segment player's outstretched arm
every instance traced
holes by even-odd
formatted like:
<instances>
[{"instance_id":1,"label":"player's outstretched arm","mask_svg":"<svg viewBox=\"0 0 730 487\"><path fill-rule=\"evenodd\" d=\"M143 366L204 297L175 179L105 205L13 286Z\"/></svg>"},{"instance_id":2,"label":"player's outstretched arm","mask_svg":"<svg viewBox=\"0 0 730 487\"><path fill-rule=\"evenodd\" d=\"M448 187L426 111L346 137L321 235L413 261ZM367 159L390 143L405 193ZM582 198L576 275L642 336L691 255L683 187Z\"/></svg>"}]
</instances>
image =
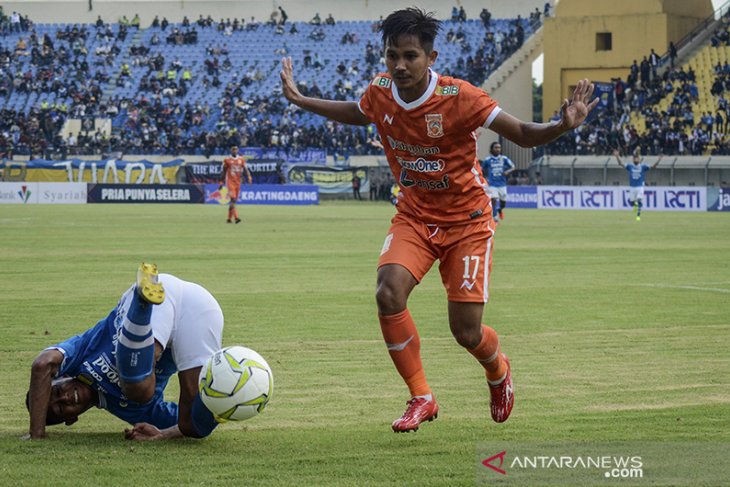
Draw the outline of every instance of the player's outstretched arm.
<instances>
[{"instance_id":1,"label":"player's outstretched arm","mask_svg":"<svg viewBox=\"0 0 730 487\"><path fill-rule=\"evenodd\" d=\"M655 169L659 164L663 157L663 154L660 154L657 159L655 163L651 166L651 169Z\"/></svg>"},{"instance_id":2,"label":"player's outstretched arm","mask_svg":"<svg viewBox=\"0 0 730 487\"><path fill-rule=\"evenodd\" d=\"M619 155L619 152L616 148L613 152L613 154L616 158L617 162L619 166L624 167L624 165Z\"/></svg>"},{"instance_id":3,"label":"player's outstretched arm","mask_svg":"<svg viewBox=\"0 0 730 487\"><path fill-rule=\"evenodd\" d=\"M356 102L328 100L303 96L297 87L293 75L293 67L291 57L286 57L281 60L282 69L280 73L283 93L287 100L303 109L323 116L339 122L354 125L367 125L371 122L360 111Z\"/></svg>"},{"instance_id":4,"label":"player's outstretched arm","mask_svg":"<svg viewBox=\"0 0 730 487\"><path fill-rule=\"evenodd\" d=\"M30 385L29 392L29 400L30 422L29 435L31 439L42 439L47 437L46 432L46 421L51 390L52 379L59 369L63 361L63 355L59 350L52 349L41 352L32 364Z\"/></svg>"},{"instance_id":5,"label":"player's outstretched arm","mask_svg":"<svg viewBox=\"0 0 730 487\"><path fill-rule=\"evenodd\" d=\"M591 100L595 86L587 80L587 78L579 81L570 99L565 99L561 107L561 120L545 123L525 122L503 111L498 114L489 127L490 129L523 147L533 147L545 144L555 139L564 133L577 127L582 123L593 108L598 104L599 98Z\"/></svg>"}]
</instances>

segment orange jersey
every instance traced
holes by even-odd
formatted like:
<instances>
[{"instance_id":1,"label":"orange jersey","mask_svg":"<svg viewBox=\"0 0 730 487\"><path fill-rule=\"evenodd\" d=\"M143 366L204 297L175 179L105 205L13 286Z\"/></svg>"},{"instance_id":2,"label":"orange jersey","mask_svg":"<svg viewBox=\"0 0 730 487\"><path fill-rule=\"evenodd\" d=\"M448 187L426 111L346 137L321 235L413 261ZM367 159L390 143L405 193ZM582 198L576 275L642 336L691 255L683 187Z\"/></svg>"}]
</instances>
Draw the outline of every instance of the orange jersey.
<instances>
[{"instance_id":1,"label":"orange jersey","mask_svg":"<svg viewBox=\"0 0 730 487\"><path fill-rule=\"evenodd\" d=\"M397 206L398 210L423 222L444 225L458 224L478 218L491 218L490 200L486 192L487 184L482 174L477 155L476 129L482 126L487 127L501 110L486 93L467 82L456 78L441 76L430 70L431 78L427 90L419 99L409 103L402 100L389 74L382 73L373 80L359 102L360 111L376 125L392 172L402 190Z\"/></svg>"},{"instance_id":2,"label":"orange jersey","mask_svg":"<svg viewBox=\"0 0 730 487\"><path fill-rule=\"evenodd\" d=\"M240 186L242 174L245 174L246 164L244 156L230 157L225 158L223 162L223 169L225 176L227 186Z\"/></svg>"}]
</instances>

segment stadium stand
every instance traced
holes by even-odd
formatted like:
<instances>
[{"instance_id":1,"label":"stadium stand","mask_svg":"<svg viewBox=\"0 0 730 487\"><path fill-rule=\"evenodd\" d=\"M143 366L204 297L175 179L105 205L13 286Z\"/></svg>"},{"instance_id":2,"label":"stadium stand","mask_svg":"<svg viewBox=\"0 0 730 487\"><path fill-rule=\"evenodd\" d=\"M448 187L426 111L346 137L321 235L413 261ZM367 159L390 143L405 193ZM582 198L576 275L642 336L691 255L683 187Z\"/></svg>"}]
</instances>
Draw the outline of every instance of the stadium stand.
<instances>
[{"instance_id":1,"label":"stadium stand","mask_svg":"<svg viewBox=\"0 0 730 487\"><path fill-rule=\"evenodd\" d=\"M279 64L282 56L292 56L302 92L344 100L357 100L375 74L384 70L376 22L326 19L318 25L310 22L265 22L204 18L173 23L156 17L149 28L136 28L137 22L124 19L110 25L99 18L95 24L34 24L26 18L22 28L13 28L3 13L0 54L0 150L5 154L39 155L104 154L195 154L208 156L225 153L230 145L305 148L326 148L329 154L379 154L373 129L340 125L297 110L280 97ZM528 18L496 19L483 15L478 21L459 16L444 21L442 34L436 47L441 52L436 69L443 74L458 76L479 85L540 26L539 15ZM61 134L66 118L112 118L111 135L89 127L80 133Z\"/></svg>"},{"instance_id":2,"label":"stadium stand","mask_svg":"<svg viewBox=\"0 0 730 487\"><path fill-rule=\"evenodd\" d=\"M635 59L626 77L612 80L612 95L606 108L598 112L587 124L551 143L546 149L546 155L587 155L610 154L615 148L626 154L637 151L644 155L664 154L681 156L730 155L730 132L728 125L730 106L726 93L730 88L730 33L727 28L730 23L730 10L721 19L722 27L716 30L703 47L685 63L676 67L670 50L659 62L659 66L652 68L649 53L639 62Z\"/></svg>"}]
</instances>

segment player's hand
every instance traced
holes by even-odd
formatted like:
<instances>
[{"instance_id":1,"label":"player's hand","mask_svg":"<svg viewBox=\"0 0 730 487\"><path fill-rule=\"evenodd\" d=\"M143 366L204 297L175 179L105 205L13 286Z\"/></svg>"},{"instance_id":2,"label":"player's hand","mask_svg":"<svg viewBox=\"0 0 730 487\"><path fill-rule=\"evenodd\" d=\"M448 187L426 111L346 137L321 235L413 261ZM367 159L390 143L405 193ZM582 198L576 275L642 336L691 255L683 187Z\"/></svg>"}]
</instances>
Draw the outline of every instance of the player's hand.
<instances>
[{"instance_id":1,"label":"player's hand","mask_svg":"<svg viewBox=\"0 0 730 487\"><path fill-rule=\"evenodd\" d=\"M162 432L156 427L148 423L136 423L133 428L124 430L125 439L140 441L148 441L162 439Z\"/></svg>"},{"instance_id":2,"label":"player's hand","mask_svg":"<svg viewBox=\"0 0 730 487\"><path fill-rule=\"evenodd\" d=\"M296 104L296 100L302 96L297 87L293 75L293 66L291 57L284 57L281 61L282 69L280 73L280 77L282 82L282 90L285 97L291 102Z\"/></svg>"},{"instance_id":3,"label":"player's hand","mask_svg":"<svg viewBox=\"0 0 730 487\"><path fill-rule=\"evenodd\" d=\"M578 127L584 121L588 114L599 102L601 98L597 97L590 102L595 86L586 79L580 80L575 88L571 99L565 99L561 107L561 117L562 125L568 130Z\"/></svg>"}]
</instances>

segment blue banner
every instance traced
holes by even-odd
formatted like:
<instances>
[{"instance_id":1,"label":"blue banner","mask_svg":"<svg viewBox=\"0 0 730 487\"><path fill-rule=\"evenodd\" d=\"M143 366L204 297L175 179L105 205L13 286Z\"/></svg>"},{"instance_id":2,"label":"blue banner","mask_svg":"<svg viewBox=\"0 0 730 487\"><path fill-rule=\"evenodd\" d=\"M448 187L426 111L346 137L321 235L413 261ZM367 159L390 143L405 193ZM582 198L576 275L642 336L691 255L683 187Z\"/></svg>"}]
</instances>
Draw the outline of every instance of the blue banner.
<instances>
[{"instance_id":1,"label":"blue banner","mask_svg":"<svg viewBox=\"0 0 730 487\"><path fill-rule=\"evenodd\" d=\"M708 188L707 203L707 211L730 211L730 188Z\"/></svg>"},{"instance_id":2,"label":"blue banner","mask_svg":"<svg viewBox=\"0 0 730 487\"><path fill-rule=\"evenodd\" d=\"M537 194L537 190L536 186L507 186L507 197L508 207L513 208L537 208L538 204Z\"/></svg>"},{"instance_id":3,"label":"blue banner","mask_svg":"<svg viewBox=\"0 0 730 487\"><path fill-rule=\"evenodd\" d=\"M319 188L315 185L258 185L242 185L237 204L283 205L317 205L319 201ZM224 185L220 190L218 185L208 183L205 187L205 203L226 205L230 200L227 189Z\"/></svg>"}]
</instances>

